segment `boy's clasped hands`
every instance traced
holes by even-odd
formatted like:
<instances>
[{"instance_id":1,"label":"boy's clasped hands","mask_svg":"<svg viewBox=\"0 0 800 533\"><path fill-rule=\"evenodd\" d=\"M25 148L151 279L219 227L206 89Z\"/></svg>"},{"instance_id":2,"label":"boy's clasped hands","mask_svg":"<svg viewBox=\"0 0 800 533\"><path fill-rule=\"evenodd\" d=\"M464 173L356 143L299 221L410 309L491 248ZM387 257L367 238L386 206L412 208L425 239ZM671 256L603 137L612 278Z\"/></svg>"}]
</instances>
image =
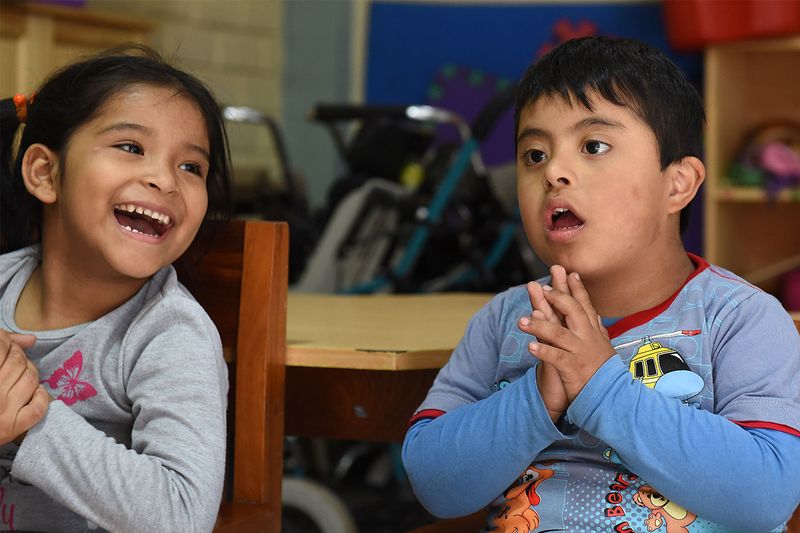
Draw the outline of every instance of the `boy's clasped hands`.
<instances>
[{"instance_id":1,"label":"boy's clasped hands","mask_svg":"<svg viewBox=\"0 0 800 533\"><path fill-rule=\"evenodd\" d=\"M552 276L552 286L531 282L526 285L533 311L530 316L522 317L518 322L520 330L537 338L528 345L529 352L542 362L537 369L537 380L539 391L549 415L555 423L598 369L616 353L578 273L567 273L563 266L555 265L550 269Z\"/></svg>"},{"instance_id":2,"label":"boy's clasped hands","mask_svg":"<svg viewBox=\"0 0 800 533\"><path fill-rule=\"evenodd\" d=\"M19 439L45 415L51 397L39 383L39 374L37 368L25 355L24 350L31 347L36 339L31 335L19 335L0 330L0 445Z\"/></svg>"}]
</instances>

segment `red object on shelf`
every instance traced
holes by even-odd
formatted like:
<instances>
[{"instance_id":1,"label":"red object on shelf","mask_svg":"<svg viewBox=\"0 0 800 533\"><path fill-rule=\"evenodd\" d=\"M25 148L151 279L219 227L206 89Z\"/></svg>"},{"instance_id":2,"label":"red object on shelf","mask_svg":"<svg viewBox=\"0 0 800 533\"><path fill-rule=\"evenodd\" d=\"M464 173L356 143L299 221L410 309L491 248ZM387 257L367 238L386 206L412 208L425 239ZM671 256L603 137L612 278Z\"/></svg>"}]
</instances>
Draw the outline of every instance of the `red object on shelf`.
<instances>
[{"instance_id":1,"label":"red object on shelf","mask_svg":"<svg viewBox=\"0 0 800 533\"><path fill-rule=\"evenodd\" d=\"M800 1L796 0L663 0L664 14L668 38L672 47L678 50L697 50L711 44L738 40L800 34Z\"/></svg>"},{"instance_id":2,"label":"red object on shelf","mask_svg":"<svg viewBox=\"0 0 800 533\"><path fill-rule=\"evenodd\" d=\"M782 300L785 307L791 311L800 311L800 268L785 275L783 279L782 296Z\"/></svg>"}]
</instances>

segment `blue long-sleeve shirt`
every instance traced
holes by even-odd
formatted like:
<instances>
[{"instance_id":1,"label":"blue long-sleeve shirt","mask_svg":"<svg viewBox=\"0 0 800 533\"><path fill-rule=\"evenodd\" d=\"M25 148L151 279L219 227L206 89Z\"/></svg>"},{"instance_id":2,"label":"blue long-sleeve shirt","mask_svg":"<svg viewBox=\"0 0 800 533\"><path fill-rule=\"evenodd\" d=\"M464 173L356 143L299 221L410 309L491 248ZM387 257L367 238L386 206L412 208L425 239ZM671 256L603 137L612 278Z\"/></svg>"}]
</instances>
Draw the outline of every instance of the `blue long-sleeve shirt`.
<instances>
[{"instance_id":1,"label":"blue long-sleeve shirt","mask_svg":"<svg viewBox=\"0 0 800 533\"><path fill-rule=\"evenodd\" d=\"M603 530L636 531L683 527L688 531L769 531L780 527L800 500L800 339L790 319L775 300L731 275L694 257L699 268L670 300L650 311L622 319L609 329L619 356L610 359L583 388L556 427L548 417L536 385L535 360L525 349L530 338L516 328L517 320L531 312L524 287L501 294L472 320L462 341L420 407L404 443L403 458L416 495L427 508L439 516L456 516L474 512L501 496L494 526L575 531Z\"/></svg>"}]
</instances>

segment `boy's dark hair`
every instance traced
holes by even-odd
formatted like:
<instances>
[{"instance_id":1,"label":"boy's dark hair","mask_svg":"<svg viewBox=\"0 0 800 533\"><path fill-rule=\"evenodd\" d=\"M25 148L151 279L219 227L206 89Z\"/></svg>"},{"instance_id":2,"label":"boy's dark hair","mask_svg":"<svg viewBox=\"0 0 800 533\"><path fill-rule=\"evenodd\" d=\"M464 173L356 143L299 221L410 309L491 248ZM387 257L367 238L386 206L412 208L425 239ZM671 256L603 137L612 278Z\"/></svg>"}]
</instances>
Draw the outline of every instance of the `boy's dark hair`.
<instances>
[{"instance_id":1,"label":"boy's dark hair","mask_svg":"<svg viewBox=\"0 0 800 533\"><path fill-rule=\"evenodd\" d=\"M688 156L702 157L702 133L705 117L700 96L681 70L660 51L643 43L632 40L601 37L587 37L569 41L555 48L529 67L519 84L515 109L515 133L518 129L520 114L526 106L544 96L558 95L572 105L576 100L591 111L590 93L594 93L614 104L628 107L648 125L656 136L661 168L666 169L670 164ZM680 230L682 235L688 225L689 205L680 214Z\"/></svg>"},{"instance_id":2,"label":"boy's dark hair","mask_svg":"<svg viewBox=\"0 0 800 533\"><path fill-rule=\"evenodd\" d=\"M81 126L94 117L109 99L131 85L140 84L172 88L196 104L204 119L210 143L210 157L207 181L208 209L197 239L208 239L218 226L217 222L229 219L231 215L231 175L227 139L219 106L209 89L196 78L167 64L156 51L142 45L125 45L69 65L56 72L39 87L33 102L27 105L27 116L15 160L11 161L12 144L19 124L11 98L0 103L0 254L37 242L41 237L42 212L40 202L26 191L21 172L22 157L29 146L36 143L43 144L63 157L71 135Z\"/></svg>"}]
</instances>

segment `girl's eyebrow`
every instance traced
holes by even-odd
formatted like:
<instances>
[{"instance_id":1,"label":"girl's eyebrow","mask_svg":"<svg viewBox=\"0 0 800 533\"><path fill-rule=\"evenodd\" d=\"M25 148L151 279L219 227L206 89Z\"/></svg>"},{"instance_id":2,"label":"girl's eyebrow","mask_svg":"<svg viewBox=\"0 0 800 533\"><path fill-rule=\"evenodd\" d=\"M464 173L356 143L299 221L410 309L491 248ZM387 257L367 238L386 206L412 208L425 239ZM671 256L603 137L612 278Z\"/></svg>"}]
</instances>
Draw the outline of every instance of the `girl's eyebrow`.
<instances>
[{"instance_id":1,"label":"girl's eyebrow","mask_svg":"<svg viewBox=\"0 0 800 533\"><path fill-rule=\"evenodd\" d=\"M152 133L152 129L142 125L134 123L126 122L118 122L120 123L115 123L103 129L99 133L100 135L110 132L129 130L139 131L146 134Z\"/></svg>"},{"instance_id":2,"label":"girl's eyebrow","mask_svg":"<svg viewBox=\"0 0 800 533\"><path fill-rule=\"evenodd\" d=\"M102 135L109 132L116 132L130 130L140 132L147 135L152 134L153 130L152 129L140 124L127 122L120 122L111 125L103 129L98 133ZM208 161L210 161L210 153L204 148L191 142L187 142L183 145L190 150L197 152Z\"/></svg>"}]
</instances>

